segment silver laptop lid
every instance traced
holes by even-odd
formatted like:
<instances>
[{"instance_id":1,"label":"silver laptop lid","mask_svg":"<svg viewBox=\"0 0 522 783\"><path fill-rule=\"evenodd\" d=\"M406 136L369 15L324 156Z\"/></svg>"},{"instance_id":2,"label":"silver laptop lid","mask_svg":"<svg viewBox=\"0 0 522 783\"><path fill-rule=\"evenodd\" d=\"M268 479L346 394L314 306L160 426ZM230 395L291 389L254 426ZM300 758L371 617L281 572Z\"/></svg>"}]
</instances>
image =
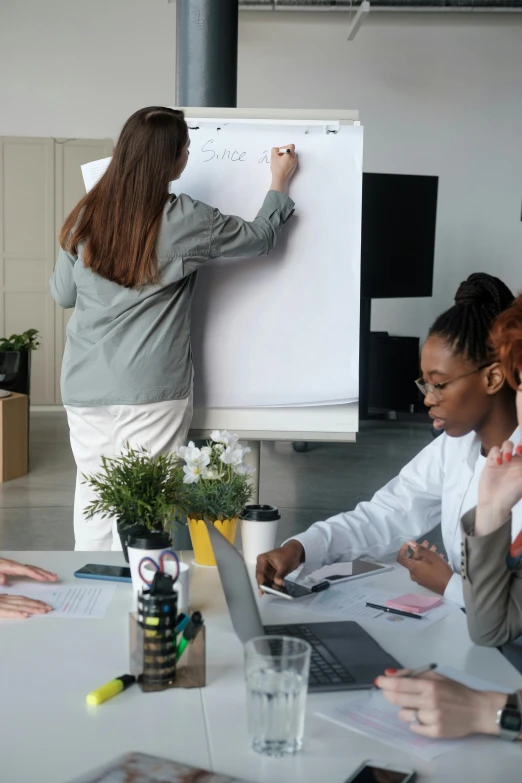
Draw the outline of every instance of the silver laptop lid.
<instances>
[{"instance_id":1,"label":"silver laptop lid","mask_svg":"<svg viewBox=\"0 0 522 783\"><path fill-rule=\"evenodd\" d=\"M253 638L265 635L254 592L253 592L247 568L242 556L213 525L207 522L207 526L224 592L234 629L240 640L244 643Z\"/></svg>"}]
</instances>

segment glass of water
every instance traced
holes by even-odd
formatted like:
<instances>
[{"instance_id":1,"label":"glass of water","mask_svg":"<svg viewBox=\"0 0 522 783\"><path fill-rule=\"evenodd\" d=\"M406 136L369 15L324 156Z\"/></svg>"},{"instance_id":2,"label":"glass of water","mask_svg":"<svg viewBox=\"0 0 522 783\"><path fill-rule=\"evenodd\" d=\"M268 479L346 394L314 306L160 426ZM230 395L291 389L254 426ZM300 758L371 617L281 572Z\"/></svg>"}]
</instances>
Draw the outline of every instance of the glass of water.
<instances>
[{"instance_id":1,"label":"glass of water","mask_svg":"<svg viewBox=\"0 0 522 783\"><path fill-rule=\"evenodd\" d=\"M311 650L311 646L303 640L282 636L256 637L245 644L245 672L247 687L247 719L252 748L257 752L265 755L277 757L295 753L302 748Z\"/></svg>"}]
</instances>

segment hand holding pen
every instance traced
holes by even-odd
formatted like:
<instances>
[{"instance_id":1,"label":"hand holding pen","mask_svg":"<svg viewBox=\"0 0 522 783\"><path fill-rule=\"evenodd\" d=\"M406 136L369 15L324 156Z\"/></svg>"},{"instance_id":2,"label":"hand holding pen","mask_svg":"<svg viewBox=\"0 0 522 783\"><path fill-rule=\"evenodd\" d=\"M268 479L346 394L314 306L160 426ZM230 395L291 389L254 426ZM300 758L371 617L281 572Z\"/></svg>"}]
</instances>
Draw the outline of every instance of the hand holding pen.
<instances>
[{"instance_id":1,"label":"hand holding pen","mask_svg":"<svg viewBox=\"0 0 522 783\"><path fill-rule=\"evenodd\" d=\"M469 688L432 670L433 663L419 670L386 671L386 676L378 677L375 682L376 686L381 689L387 701L400 708L398 715L399 719L409 724L412 732L432 738L456 738L476 733L497 734L496 713L506 704L506 694L489 691L480 692Z\"/></svg>"}]
</instances>

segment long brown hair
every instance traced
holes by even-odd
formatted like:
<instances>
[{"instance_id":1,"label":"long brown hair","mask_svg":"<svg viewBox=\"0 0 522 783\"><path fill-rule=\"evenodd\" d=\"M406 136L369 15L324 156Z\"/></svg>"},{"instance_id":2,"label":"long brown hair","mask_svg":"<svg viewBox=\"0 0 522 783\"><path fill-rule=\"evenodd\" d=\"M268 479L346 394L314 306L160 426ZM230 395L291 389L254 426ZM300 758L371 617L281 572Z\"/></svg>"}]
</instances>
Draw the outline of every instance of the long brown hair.
<instances>
[{"instance_id":1,"label":"long brown hair","mask_svg":"<svg viewBox=\"0 0 522 783\"><path fill-rule=\"evenodd\" d=\"M155 246L163 211L168 195L168 183L172 178L175 164L188 140L188 131L183 112L165 107L148 107L135 112L124 125L114 151L112 159L105 173L98 182L81 200L67 217L60 233L60 244L66 250L77 256L79 244L83 244L83 263L102 277L126 287L138 287L146 283L158 282L159 278Z\"/></svg>"},{"instance_id":2,"label":"long brown hair","mask_svg":"<svg viewBox=\"0 0 522 783\"><path fill-rule=\"evenodd\" d=\"M517 389L522 380L522 296L518 296L511 307L506 310L496 319L491 332L491 340L492 346L504 370L508 381L513 388Z\"/></svg>"}]
</instances>

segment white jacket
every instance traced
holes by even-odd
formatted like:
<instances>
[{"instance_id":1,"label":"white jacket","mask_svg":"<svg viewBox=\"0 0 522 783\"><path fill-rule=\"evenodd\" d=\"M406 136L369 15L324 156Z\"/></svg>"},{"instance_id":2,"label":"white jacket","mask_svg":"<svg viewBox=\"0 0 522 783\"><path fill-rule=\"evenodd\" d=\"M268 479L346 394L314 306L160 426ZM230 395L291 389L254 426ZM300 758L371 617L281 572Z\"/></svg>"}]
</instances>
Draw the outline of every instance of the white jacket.
<instances>
[{"instance_id":1,"label":"white jacket","mask_svg":"<svg viewBox=\"0 0 522 783\"><path fill-rule=\"evenodd\" d=\"M481 445L475 433L458 438L451 438L444 433L431 443L403 468L400 474L374 495L371 501L360 503L355 510L338 514L323 522L314 523L306 532L293 537L301 542L305 550L307 570L336 562L347 562L363 556L379 558L396 552L404 542L425 536L440 523L444 544L450 565L455 572L448 584L445 593L446 598L463 606L464 602L460 572L461 566L461 543L460 520L464 513L477 504L477 497L467 497L467 509L462 506L472 480ZM513 538L522 530L522 500L513 508L512 534ZM520 432L518 428L512 437L514 444L519 444Z\"/></svg>"}]
</instances>

